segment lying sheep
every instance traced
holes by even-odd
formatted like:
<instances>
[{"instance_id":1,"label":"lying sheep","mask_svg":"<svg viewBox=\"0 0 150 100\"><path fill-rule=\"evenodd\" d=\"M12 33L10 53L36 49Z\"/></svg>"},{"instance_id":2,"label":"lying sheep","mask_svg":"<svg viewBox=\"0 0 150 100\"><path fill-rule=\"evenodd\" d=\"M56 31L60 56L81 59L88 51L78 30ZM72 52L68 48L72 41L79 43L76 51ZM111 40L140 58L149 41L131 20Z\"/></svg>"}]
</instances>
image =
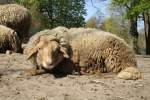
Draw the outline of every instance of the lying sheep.
<instances>
[{"instance_id":1,"label":"lying sheep","mask_svg":"<svg viewBox=\"0 0 150 100\"><path fill-rule=\"evenodd\" d=\"M57 36L52 35L48 35L42 40L47 40L49 36L50 37L54 36L59 42L57 42L59 52L52 46L51 41L48 40L48 46L47 43L43 43L42 42L42 46L41 46L40 41L43 41L39 39L39 41L34 48L30 50L30 52L28 58L29 60L32 56L36 61L37 62L43 62L42 65L38 64L38 66L43 66L51 69L55 67L55 68L59 68L61 65L62 70L68 70L68 65L72 71L72 68L74 68L82 74L88 73L103 72L111 72L120 73L116 76L119 78L128 79L136 79L140 78L141 75L139 71L136 67L137 67L137 65L134 52L132 50L123 40L116 36L109 33L92 29L88 29L80 28L77 29L73 28L75 29L70 29L67 34L71 34L73 31L73 36L74 36L76 36L69 41L69 46L70 44L71 48L64 48L61 44L61 43L60 39L56 38ZM57 51L57 55L61 55L63 54L66 56L56 56L55 57L52 55L56 55L55 51L56 53ZM51 61L53 61L53 67L51 67ZM39 58L42 59L42 57L46 58L42 60L38 60ZM43 48L41 48L39 49L38 45L39 45ZM64 58L69 58L65 61ZM72 35L67 35L71 37L72 37ZM69 51L73 52L71 53L67 52ZM44 47L42 47L45 44L46 44ZM62 48L62 52L61 50L60 48ZM41 54L39 50L41 50ZM36 51L36 53L34 52L32 51ZM50 33L52 32L51 30ZM36 58L39 57L38 59ZM69 65L66 64L68 63Z\"/></svg>"},{"instance_id":2,"label":"lying sheep","mask_svg":"<svg viewBox=\"0 0 150 100\"><path fill-rule=\"evenodd\" d=\"M31 20L31 16L28 10L22 6L15 4L7 4L3 5L0 5L0 24L4 25L11 28L16 31L21 41L22 40L23 40L24 37L28 35L29 27L30 29Z\"/></svg>"},{"instance_id":3,"label":"lying sheep","mask_svg":"<svg viewBox=\"0 0 150 100\"><path fill-rule=\"evenodd\" d=\"M67 48L68 47L64 40L63 42L62 39L63 37L58 36L56 30L54 34L52 30L46 30L39 32L35 35L30 38L30 40L26 46L24 50L24 54L28 54L27 59L32 59L34 66L35 66L31 72L32 75L43 73L47 71L51 71L51 69L53 69L58 65L65 59L68 59L69 57L69 52ZM59 32L58 33L59 35Z\"/></svg>"},{"instance_id":4,"label":"lying sheep","mask_svg":"<svg viewBox=\"0 0 150 100\"><path fill-rule=\"evenodd\" d=\"M71 45L70 43L73 52L72 59L74 63L78 63L82 70L82 73L94 73L98 71L99 72L111 72L118 73L117 77L119 78L126 79L139 79L141 76L140 72L137 68L137 63L134 52L133 51L127 44L124 40L112 34L105 32L92 29L91 28L88 32L87 29L81 29L80 27L79 31L77 28L74 32L78 32L83 33L75 37L71 42Z\"/></svg>"},{"instance_id":5,"label":"lying sheep","mask_svg":"<svg viewBox=\"0 0 150 100\"><path fill-rule=\"evenodd\" d=\"M7 50L10 50L16 52L20 52L21 50L21 45L18 35L17 37L17 33L13 30L7 27L0 25L0 53L6 53Z\"/></svg>"}]
</instances>

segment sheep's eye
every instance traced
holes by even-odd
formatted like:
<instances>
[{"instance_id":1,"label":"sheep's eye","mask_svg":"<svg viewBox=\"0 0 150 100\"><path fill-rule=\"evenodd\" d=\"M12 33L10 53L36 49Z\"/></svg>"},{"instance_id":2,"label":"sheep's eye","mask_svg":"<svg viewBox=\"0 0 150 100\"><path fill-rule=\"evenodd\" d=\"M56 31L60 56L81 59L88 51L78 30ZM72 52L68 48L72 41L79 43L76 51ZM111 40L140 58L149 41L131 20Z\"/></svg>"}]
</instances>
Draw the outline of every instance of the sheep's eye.
<instances>
[{"instance_id":1,"label":"sheep's eye","mask_svg":"<svg viewBox=\"0 0 150 100\"><path fill-rule=\"evenodd\" d=\"M59 51L59 48L53 48L55 49L52 51L57 52Z\"/></svg>"},{"instance_id":2,"label":"sheep's eye","mask_svg":"<svg viewBox=\"0 0 150 100\"><path fill-rule=\"evenodd\" d=\"M41 50L41 48L38 48L38 50Z\"/></svg>"},{"instance_id":3,"label":"sheep's eye","mask_svg":"<svg viewBox=\"0 0 150 100\"><path fill-rule=\"evenodd\" d=\"M38 50L41 50L41 48L38 48Z\"/></svg>"},{"instance_id":4,"label":"sheep's eye","mask_svg":"<svg viewBox=\"0 0 150 100\"><path fill-rule=\"evenodd\" d=\"M59 49L58 47L55 51L55 53L59 53Z\"/></svg>"},{"instance_id":5,"label":"sheep's eye","mask_svg":"<svg viewBox=\"0 0 150 100\"><path fill-rule=\"evenodd\" d=\"M54 51L53 55L55 56L59 54L59 48L56 48Z\"/></svg>"}]
</instances>

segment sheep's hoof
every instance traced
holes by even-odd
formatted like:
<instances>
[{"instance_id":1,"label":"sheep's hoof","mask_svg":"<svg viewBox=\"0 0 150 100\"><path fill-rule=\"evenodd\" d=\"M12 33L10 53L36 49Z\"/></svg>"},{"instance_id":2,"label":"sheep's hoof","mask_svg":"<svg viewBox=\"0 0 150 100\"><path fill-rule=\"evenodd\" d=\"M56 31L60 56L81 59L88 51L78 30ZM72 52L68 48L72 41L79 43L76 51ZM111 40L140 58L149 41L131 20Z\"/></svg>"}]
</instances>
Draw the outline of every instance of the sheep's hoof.
<instances>
[{"instance_id":1,"label":"sheep's hoof","mask_svg":"<svg viewBox=\"0 0 150 100\"><path fill-rule=\"evenodd\" d=\"M28 69L30 70L26 70L28 74L26 75L30 76L34 76L43 74L47 73L45 70L41 69L40 70L36 69Z\"/></svg>"},{"instance_id":2,"label":"sheep's hoof","mask_svg":"<svg viewBox=\"0 0 150 100\"><path fill-rule=\"evenodd\" d=\"M34 69L28 69L27 71L26 69L27 75L28 76L35 76L36 74L36 70Z\"/></svg>"},{"instance_id":3,"label":"sheep's hoof","mask_svg":"<svg viewBox=\"0 0 150 100\"><path fill-rule=\"evenodd\" d=\"M117 76L119 78L129 80L135 80L141 78L141 74L139 70L137 68L133 67L127 67L127 68L121 71Z\"/></svg>"}]
</instances>

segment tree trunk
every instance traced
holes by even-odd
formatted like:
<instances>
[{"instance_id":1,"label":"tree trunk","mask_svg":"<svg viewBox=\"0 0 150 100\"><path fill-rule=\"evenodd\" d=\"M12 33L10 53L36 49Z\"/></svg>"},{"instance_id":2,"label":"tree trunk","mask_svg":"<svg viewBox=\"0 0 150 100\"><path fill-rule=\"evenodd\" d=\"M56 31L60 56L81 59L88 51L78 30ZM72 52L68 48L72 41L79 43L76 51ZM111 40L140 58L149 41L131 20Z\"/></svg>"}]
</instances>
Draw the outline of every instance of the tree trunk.
<instances>
[{"instance_id":1,"label":"tree trunk","mask_svg":"<svg viewBox=\"0 0 150 100\"><path fill-rule=\"evenodd\" d=\"M48 7L50 8L47 8L48 17L50 21L50 28L52 29L54 27L53 22L54 24L53 15L53 9L52 0L49 0L48 3Z\"/></svg>"},{"instance_id":2,"label":"tree trunk","mask_svg":"<svg viewBox=\"0 0 150 100\"><path fill-rule=\"evenodd\" d=\"M146 50L146 54L149 55L150 55L150 11L146 11L148 12L143 13L144 27L145 32L145 36Z\"/></svg>"},{"instance_id":3,"label":"tree trunk","mask_svg":"<svg viewBox=\"0 0 150 100\"><path fill-rule=\"evenodd\" d=\"M136 54L137 53L138 54L139 53L138 50L138 36L137 23L137 18L131 18L129 19L130 23L130 31L129 32L133 38L133 48Z\"/></svg>"}]
</instances>

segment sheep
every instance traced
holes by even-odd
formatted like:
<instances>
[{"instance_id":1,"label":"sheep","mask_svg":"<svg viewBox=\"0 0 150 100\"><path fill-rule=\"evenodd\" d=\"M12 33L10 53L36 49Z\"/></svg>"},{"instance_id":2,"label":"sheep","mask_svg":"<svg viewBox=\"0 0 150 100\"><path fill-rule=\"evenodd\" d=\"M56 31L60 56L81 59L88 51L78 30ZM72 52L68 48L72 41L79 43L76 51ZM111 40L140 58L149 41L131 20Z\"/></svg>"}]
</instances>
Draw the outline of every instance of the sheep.
<instances>
[{"instance_id":1,"label":"sheep","mask_svg":"<svg viewBox=\"0 0 150 100\"><path fill-rule=\"evenodd\" d=\"M29 27L30 29L31 19L31 15L28 10L24 7L16 4L3 4L5 5L0 5L0 24L4 25L5 26L9 27L16 31L18 36L19 36L20 40L22 41L25 37L26 36L28 35Z\"/></svg>"},{"instance_id":2,"label":"sheep","mask_svg":"<svg viewBox=\"0 0 150 100\"><path fill-rule=\"evenodd\" d=\"M58 29L57 27L54 32L53 30L44 30L39 32L30 38L30 39L26 46L25 45L24 54L28 55L27 56L28 61L30 58L31 60L34 65L33 71L31 68L31 72L29 69L29 71L31 75L35 75L47 72L52 70L64 60L69 58L69 52L67 48L68 47L69 47L67 43L61 38L64 38L59 35L59 31L55 31Z\"/></svg>"},{"instance_id":3,"label":"sheep","mask_svg":"<svg viewBox=\"0 0 150 100\"><path fill-rule=\"evenodd\" d=\"M141 74L137 67L137 63L134 52L130 46L122 39L110 33L102 31L99 31L95 29L88 29L80 28L78 29L74 29L75 35L77 33L75 32L83 33L78 35L70 42L70 43L73 53L72 58L71 58L74 63L78 63L79 67L81 67L81 73L85 74L86 73L92 73L107 72L111 72L118 73L117 77L119 78L126 79L133 79L131 80L139 79L141 76Z\"/></svg>"},{"instance_id":4,"label":"sheep","mask_svg":"<svg viewBox=\"0 0 150 100\"><path fill-rule=\"evenodd\" d=\"M7 50L10 50L16 52L20 52L21 50L21 43L18 36L17 37L17 33L13 30L5 26L1 25L0 26L0 53L6 53Z\"/></svg>"},{"instance_id":5,"label":"sheep","mask_svg":"<svg viewBox=\"0 0 150 100\"><path fill-rule=\"evenodd\" d=\"M59 27L52 30L49 30L43 31L37 34L38 37L41 37L37 39L39 41L37 45L28 51L30 51L28 58L29 60L32 56L36 61L36 63L45 61L49 61L49 57L53 62L55 64L52 68L50 64L41 64L41 66L44 66L47 70L46 66L47 67L51 69L54 68L59 69L59 71L63 71L68 73L68 67L69 69L70 67L69 71L73 72L76 71L80 74L93 73L107 72L111 72L118 73L117 77L119 78L126 79L138 79L142 76L140 72L137 68L137 64L134 52L133 51L124 40L114 35L107 32L99 31L95 29L74 28L69 29L65 29L64 33L62 32L64 28ZM59 49L61 52L57 52L58 55L60 54L64 54L64 56L57 56L54 57L52 56L56 50L52 45L50 39L49 39L50 37L53 41L52 37L58 41L59 41L58 44L62 49L63 50ZM47 40L48 40L48 45L45 43L42 43L42 47L45 44L46 44L42 49L42 53L40 53L38 45L41 45L40 42ZM62 45L61 38L58 38L60 32L66 42L62 43L70 46L68 49L66 45ZM37 59L44 57L46 53L47 57L47 58L42 61ZM46 35L44 35L38 36L38 34L45 34L46 32ZM45 52L44 48L48 48L45 50L50 50ZM33 51L36 51L36 56L34 56L35 52ZM40 64L36 64L34 65L40 66ZM43 37L44 36L44 39L40 39ZM66 43L67 40L69 44ZM56 33L55 35L53 34ZM54 50L53 52L51 51Z\"/></svg>"}]
</instances>

